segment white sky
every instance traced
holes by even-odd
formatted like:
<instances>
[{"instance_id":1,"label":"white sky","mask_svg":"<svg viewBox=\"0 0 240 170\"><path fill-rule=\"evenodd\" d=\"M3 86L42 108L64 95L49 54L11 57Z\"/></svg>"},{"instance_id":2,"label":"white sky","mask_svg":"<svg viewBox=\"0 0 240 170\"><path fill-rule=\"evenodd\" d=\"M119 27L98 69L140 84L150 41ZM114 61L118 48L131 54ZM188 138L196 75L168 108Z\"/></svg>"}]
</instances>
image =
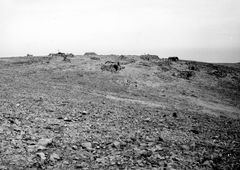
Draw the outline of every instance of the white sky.
<instances>
[{"instance_id":1,"label":"white sky","mask_svg":"<svg viewBox=\"0 0 240 170\"><path fill-rule=\"evenodd\" d=\"M173 55L179 56L180 58L213 62L240 62L240 0L0 0L0 57L25 55L28 53L36 55L45 55L59 50L63 52L71 52L75 54L81 54L88 51L93 51L100 54L141 54L145 53L156 54L162 57L167 57Z\"/></svg>"}]
</instances>

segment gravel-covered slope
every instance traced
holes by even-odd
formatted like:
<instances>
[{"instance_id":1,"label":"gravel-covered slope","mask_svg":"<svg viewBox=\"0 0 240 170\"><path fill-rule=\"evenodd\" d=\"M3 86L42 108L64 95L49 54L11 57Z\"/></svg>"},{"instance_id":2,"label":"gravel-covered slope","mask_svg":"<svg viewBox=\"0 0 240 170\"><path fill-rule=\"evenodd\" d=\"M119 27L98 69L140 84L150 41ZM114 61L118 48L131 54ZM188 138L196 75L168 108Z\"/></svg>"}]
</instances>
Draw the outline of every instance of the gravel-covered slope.
<instances>
[{"instance_id":1,"label":"gravel-covered slope","mask_svg":"<svg viewBox=\"0 0 240 170\"><path fill-rule=\"evenodd\" d=\"M240 68L214 64L180 60L176 62L170 62L164 59L143 60L138 56L97 56L93 57L85 56L76 56L69 62L65 62L59 57L12 58L0 59L0 169L79 169L195 169L240 169L240 160Z\"/></svg>"}]
</instances>

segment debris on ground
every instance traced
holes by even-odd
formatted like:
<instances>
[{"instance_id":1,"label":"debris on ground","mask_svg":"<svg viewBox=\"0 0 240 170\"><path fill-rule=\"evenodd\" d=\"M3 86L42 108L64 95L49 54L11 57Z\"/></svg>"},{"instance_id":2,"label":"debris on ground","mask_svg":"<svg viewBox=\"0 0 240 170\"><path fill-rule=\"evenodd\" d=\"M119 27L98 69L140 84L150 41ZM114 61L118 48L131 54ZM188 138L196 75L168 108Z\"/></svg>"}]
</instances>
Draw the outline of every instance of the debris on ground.
<instances>
[{"instance_id":1,"label":"debris on ground","mask_svg":"<svg viewBox=\"0 0 240 170\"><path fill-rule=\"evenodd\" d=\"M143 60L151 61L155 60L159 60L159 57L156 55L144 54L146 55L142 55L139 57Z\"/></svg>"},{"instance_id":2,"label":"debris on ground","mask_svg":"<svg viewBox=\"0 0 240 170\"><path fill-rule=\"evenodd\" d=\"M166 59L150 60L144 60L135 55L126 55L122 57L115 55L98 56L102 59L96 62L92 61L89 56L84 56L71 58L71 63L67 64L62 61L62 53L43 57L24 57L0 58L0 169L6 170L17 169L25 170L56 169L62 170L69 169L175 169L240 169L239 149L240 129L240 95L240 73L239 64L230 63L215 64L182 60L175 62ZM108 66L102 70L120 74L115 74L99 71L102 65ZM125 65L131 59L136 61Z\"/></svg>"},{"instance_id":3,"label":"debris on ground","mask_svg":"<svg viewBox=\"0 0 240 170\"><path fill-rule=\"evenodd\" d=\"M192 71L179 71L176 76L180 78L190 80L190 78L191 78L196 74Z\"/></svg>"},{"instance_id":4,"label":"debris on ground","mask_svg":"<svg viewBox=\"0 0 240 170\"><path fill-rule=\"evenodd\" d=\"M227 73L225 71L221 70L211 70L213 71L209 71L208 74L213 75L217 78L223 78L227 76Z\"/></svg>"},{"instance_id":5,"label":"debris on ground","mask_svg":"<svg viewBox=\"0 0 240 170\"><path fill-rule=\"evenodd\" d=\"M101 66L101 70L104 71L109 71L115 73L125 68L119 64L121 63L117 62L106 62L105 64Z\"/></svg>"},{"instance_id":6,"label":"debris on ground","mask_svg":"<svg viewBox=\"0 0 240 170\"><path fill-rule=\"evenodd\" d=\"M84 56L96 56L98 55L94 52L88 52L84 53Z\"/></svg>"},{"instance_id":7,"label":"debris on ground","mask_svg":"<svg viewBox=\"0 0 240 170\"><path fill-rule=\"evenodd\" d=\"M98 57L93 57L95 56L89 58L92 60L100 60L100 58Z\"/></svg>"}]
</instances>

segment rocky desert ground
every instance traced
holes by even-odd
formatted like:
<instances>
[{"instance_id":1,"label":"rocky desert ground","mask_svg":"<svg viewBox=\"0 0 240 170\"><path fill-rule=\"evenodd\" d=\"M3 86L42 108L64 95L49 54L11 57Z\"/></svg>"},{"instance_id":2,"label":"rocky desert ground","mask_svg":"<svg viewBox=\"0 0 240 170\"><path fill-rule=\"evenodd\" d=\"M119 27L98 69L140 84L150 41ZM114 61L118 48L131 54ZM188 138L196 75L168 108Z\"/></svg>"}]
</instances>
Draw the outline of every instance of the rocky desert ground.
<instances>
[{"instance_id":1,"label":"rocky desert ground","mask_svg":"<svg viewBox=\"0 0 240 170\"><path fill-rule=\"evenodd\" d=\"M55 55L39 57L32 56L24 57L0 58L0 170L28 170L51 169L57 170L90 169L151 169L155 170L162 169L170 170L187 169L240 169L240 63L230 64L215 64L183 60L173 61L157 58L151 55L140 56L98 55L89 55L78 55L65 58Z\"/></svg>"}]
</instances>

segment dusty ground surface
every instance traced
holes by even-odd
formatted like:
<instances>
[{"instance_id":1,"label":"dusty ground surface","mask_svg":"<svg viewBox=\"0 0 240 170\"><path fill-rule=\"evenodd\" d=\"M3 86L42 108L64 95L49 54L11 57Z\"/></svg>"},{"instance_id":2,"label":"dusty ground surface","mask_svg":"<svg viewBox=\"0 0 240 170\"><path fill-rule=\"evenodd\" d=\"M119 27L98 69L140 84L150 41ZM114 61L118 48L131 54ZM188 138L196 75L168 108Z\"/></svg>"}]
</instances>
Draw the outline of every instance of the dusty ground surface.
<instances>
[{"instance_id":1,"label":"dusty ground surface","mask_svg":"<svg viewBox=\"0 0 240 170\"><path fill-rule=\"evenodd\" d=\"M42 169L154 169L240 169L240 69L239 64L212 64L187 61L169 62L165 60L145 60L137 56L76 56L69 62L63 62L61 57L0 58L0 169L30 169L34 170ZM119 62L122 67L118 70L101 70L106 61Z\"/></svg>"}]
</instances>

